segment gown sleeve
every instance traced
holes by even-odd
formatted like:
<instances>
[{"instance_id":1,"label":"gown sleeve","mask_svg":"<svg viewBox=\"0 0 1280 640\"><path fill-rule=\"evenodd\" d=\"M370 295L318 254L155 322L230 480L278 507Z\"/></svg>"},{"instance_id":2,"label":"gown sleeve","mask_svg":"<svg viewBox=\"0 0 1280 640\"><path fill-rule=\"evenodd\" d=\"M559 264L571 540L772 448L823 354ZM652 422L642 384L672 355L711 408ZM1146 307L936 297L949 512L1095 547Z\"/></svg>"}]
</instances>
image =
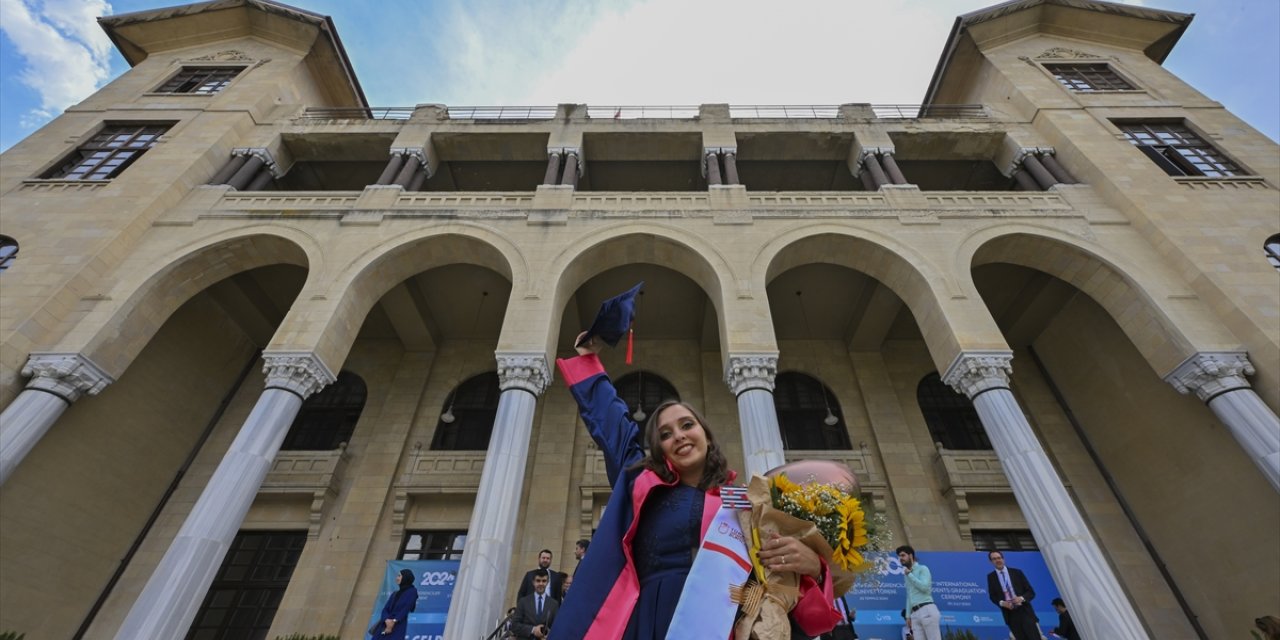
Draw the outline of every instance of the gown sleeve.
<instances>
[{"instance_id":1,"label":"gown sleeve","mask_svg":"<svg viewBox=\"0 0 1280 640\"><path fill-rule=\"evenodd\" d=\"M598 356L592 354L557 360L557 365L579 407L580 412L589 433L604 455L609 483L613 487L623 470L641 459L644 455L639 427L629 418L627 406L620 398L604 370Z\"/></svg>"}]
</instances>

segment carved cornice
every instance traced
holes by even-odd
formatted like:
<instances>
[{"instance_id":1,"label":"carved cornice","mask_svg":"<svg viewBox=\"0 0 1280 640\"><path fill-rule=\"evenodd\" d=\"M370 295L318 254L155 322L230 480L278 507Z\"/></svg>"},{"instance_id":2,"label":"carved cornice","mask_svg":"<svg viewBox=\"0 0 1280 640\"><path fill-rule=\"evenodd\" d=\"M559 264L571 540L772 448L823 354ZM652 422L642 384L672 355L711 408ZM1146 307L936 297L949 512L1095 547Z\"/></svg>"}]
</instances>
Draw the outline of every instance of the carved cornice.
<instances>
[{"instance_id":1,"label":"carved cornice","mask_svg":"<svg viewBox=\"0 0 1280 640\"><path fill-rule=\"evenodd\" d=\"M726 382L735 396L752 389L762 389L772 392L775 387L775 381L777 370L778 354L774 353L738 354L729 356L725 377Z\"/></svg>"},{"instance_id":2,"label":"carved cornice","mask_svg":"<svg viewBox=\"0 0 1280 640\"><path fill-rule=\"evenodd\" d=\"M262 354L265 362L263 370L267 377L266 388L276 388L286 390L305 399L337 379L327 366L312 352L272 352Z\"/></svg>"},{"instance_id":3,"label":"carved cornice","mask_svg":"<svg viewBox=\"0 0 1280 640\"><path fill-rule=\"evenodd\" d=\"M1055 47L1046 50L1037 56L1037 59L1103 59L1102 56L1091 54L1068 48Z\"/></svg>"},{"instance_id":4,"label":"carved cornice","mask_svg":"<svg viewBox=\"0 0 1280 640\"><path fill-rule=\"evenodd\" d=\"M189 59L190 61L201 62L209 61L212 62L254 62L257 60L248 56L241 51L232 49L234 50L226 50L203 56Z\"/></svg>"},{"instance_id":5,"label":"carved cornice","mask_svg":"<svg viewBox=\"0 0 1280 640\"><path fill-rule=\"evenodd\" d=\"M1170 384L1181 394L1195 393L1200 400L1206 402L1225 392L1250 388L1250 384L1244 376L1255 374L1255 370L1249 360L1246 352L1199 352L1188 358L1164 378Z\"/></svg>"},{"instance_id":6,"label":"carved cornice","mask_svg":"<svg viewBox=\"0 0 1280 640\"><path fill-rule=\"evenodd\" d=\"M268 149L264 148L236 148L232 150L232 156L239 156L256 157L262 160L265 166L271 173L273 177L278 178L282 177L283 173Z\"/></svg>"},{"instance_id":7,"label":"carved cornice","mask_svg":"<svg viewBox=\"0 0 1280 640\"><path fill-rule=\"evenodd\" d=\"M941 377L942 381L958 392L972 398L981 393L993 389L1008 388L1012 370L1011 363L1013 357L1010 351L966 351L959 354Z\"/></svg>"},{"instance_id":8,"label":"carved cornice","mask_svg":"<svg viewBox=\"0 0 1280 640\"><path fill-rule=\"evenodd\" d=\"M552 379L552 374L545 355L541 353L506 352L495 354L500 386L500 390L517 389L525 390L538 397L544 392Z\"/></svg>"},{"instance_id":9,"label":"carved cornice","mask_svg":"<svg viewBox=\"0 0 1280 640\"><path fill-rule=\"evenodd\" d=\"M72 404L84 395L96 395L115 380L86 357L78 353L65 353L37 352L31 354L22 369L21 374L30 378L26 386L30 389L35 389L51 393L60 397Z\"/></svg>"}]
</instances>

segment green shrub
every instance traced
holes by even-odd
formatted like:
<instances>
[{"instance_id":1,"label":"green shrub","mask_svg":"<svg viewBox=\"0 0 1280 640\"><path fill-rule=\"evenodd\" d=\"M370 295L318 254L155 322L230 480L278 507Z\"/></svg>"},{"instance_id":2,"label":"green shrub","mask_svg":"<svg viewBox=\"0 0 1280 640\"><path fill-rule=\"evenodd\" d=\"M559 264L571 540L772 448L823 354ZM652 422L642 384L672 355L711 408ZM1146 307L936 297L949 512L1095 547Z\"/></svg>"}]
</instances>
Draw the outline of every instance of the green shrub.
<instances>
[{"instance_id":1,"label":"green shrub","mask_svg":"<svg viewBox=\"0 0 1280 640\"><path fill-rule=\"evenodd\" d=\"M974 632L968 629L964 629L954 630L947 626L943 635L944 640L978 640Z\"/></svg>"}]
</instances>

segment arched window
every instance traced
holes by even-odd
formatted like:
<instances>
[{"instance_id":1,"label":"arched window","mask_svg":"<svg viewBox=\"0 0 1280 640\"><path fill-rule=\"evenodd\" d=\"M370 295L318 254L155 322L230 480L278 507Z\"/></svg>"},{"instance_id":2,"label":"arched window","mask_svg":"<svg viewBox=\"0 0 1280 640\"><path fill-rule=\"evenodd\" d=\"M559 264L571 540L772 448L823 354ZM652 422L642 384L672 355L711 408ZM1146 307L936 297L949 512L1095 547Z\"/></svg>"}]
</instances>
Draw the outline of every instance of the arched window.
<instances>
[{"instance_id":1,"label":"arched window","mask_svg":"<svg viewBox=\"0 0 1280 640\"><path fill-rule=\"evenodd\" d=\"M431 450L487 450L496 415L500 393L497 371L477 375L460 384L445 400L443 410L437 424Z\"/></svg>"},{"instance_id":2,"label":"arched window","mask_svg":"<svg viewBox=\"0 0 1280 640\"><path fill-rule=\"evenodd\" d=\"M341 371L335 382L309 397L302 405L285 439L282 450L302 450L315 451L336 449L341 443L349 441L366 401L367 392L365 382L357 375L347 371Z\"/></svg>"},{"instance_id":3,"label":"arched window","mask_svg":"<svg viewBox=\"0 0 1280 640\"><path fill-rule=\"evenodd\" d=\"M680 396L669 382L660 376L646 371L638 371L621 376L615 383L615 388L619 396L627 405L629 415L643 427L646 418L660 404L669 400L680 401ZM637 409L643 409L645 418L637 417Z\"/></svg>"},{"instance_id":4,"label":"arched window","mask_svg":"<svg viewBox=\"0 0 1280 640\"><path fill-rule=\"evenodd\" d=\"M941 381L939 374L935 372L923 378L917 388L918 403L929 429L932 440L947 449L958 450L988 450L992 448L980 419L970 400Z\"/></svg>"},{"instance_id":5,"label":"arched window","mask_svg":"<svg viewBox=\"0 0 1280 640\"><path fill-rule=\"evenodd\" d=\"M19 249L19 245L15 239L6 235L0 235L0 271L7 270L14 261Z\"/></svg>"},{"instance_id":6,"label":"arched window","mask_svg":"<svg viewBox=\"0 0 1280 640\"><path fill-rule=\"evenodd\" d=\"M1264 245L1264 249L1267 260L1277 269L1280 270L1280 234L1276 234L1268 238ZM13 249L16 254L16 242Z\"/></svg>"},{"instance_id":7,"label":"arched window","mask_svg":"<svg viewBox=\"0 0 1280 640\"><path fill-rule=\"evenodd\" d=\"M827 387L815 378L796 372L784 372L778 374L775 381L774 400L784 446L787 450L847 450L852 448L846 427L838 401Z\"/></svg>"}]
</instances>

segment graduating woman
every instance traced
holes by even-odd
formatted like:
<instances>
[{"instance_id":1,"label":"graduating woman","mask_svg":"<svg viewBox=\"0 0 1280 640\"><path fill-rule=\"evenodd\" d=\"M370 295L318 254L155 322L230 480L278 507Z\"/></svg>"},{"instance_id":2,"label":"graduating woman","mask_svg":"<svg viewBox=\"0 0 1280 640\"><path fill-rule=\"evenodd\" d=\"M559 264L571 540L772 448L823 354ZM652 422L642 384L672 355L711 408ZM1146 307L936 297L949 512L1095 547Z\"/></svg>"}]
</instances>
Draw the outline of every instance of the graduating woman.
<instances>
[{"instance_id":1,"label":"graduating woman","mask_svg":"<svg viewBox=\"0 0 1280 640\"><path fill-rule=\"evenodd\" d=\"M408 614L416 609L418 594L415 584L416 580L414 573L408 569L402 569L395 579L399 589L389 597L381 612L381 622L374 625L370 632L373 637L379 640L406 640Z\"/></svg>"},{"instance_id":2,"label":"graduating woman","mask_svg":"<svg viewBox=\"0 0 1280 640\"><path fill-rule=\"evenodd\" d=\"M627 405L618 397L597 356L605 341L615 344L630 325L638 287L606 303L595 325L576 340L578 357L557 360L558 367L579 406L585 425L602 452L613 491L576 578L573 597L566 600L552 632L551 639L618 640L663 640L692 566L694 555L720 505L719 488L735 478L705 421L689 404L667 401L654 410L643 432L649 448L646 454L639 426L629 418ZM834 608L831 581L827 579L825 563L817 553L793 537L777 537L765 542L759 557L769 567L801 574L801 598L791 615L794 629L812 637L830 630L841 617Z\"/></svg>"}]
</instances>

